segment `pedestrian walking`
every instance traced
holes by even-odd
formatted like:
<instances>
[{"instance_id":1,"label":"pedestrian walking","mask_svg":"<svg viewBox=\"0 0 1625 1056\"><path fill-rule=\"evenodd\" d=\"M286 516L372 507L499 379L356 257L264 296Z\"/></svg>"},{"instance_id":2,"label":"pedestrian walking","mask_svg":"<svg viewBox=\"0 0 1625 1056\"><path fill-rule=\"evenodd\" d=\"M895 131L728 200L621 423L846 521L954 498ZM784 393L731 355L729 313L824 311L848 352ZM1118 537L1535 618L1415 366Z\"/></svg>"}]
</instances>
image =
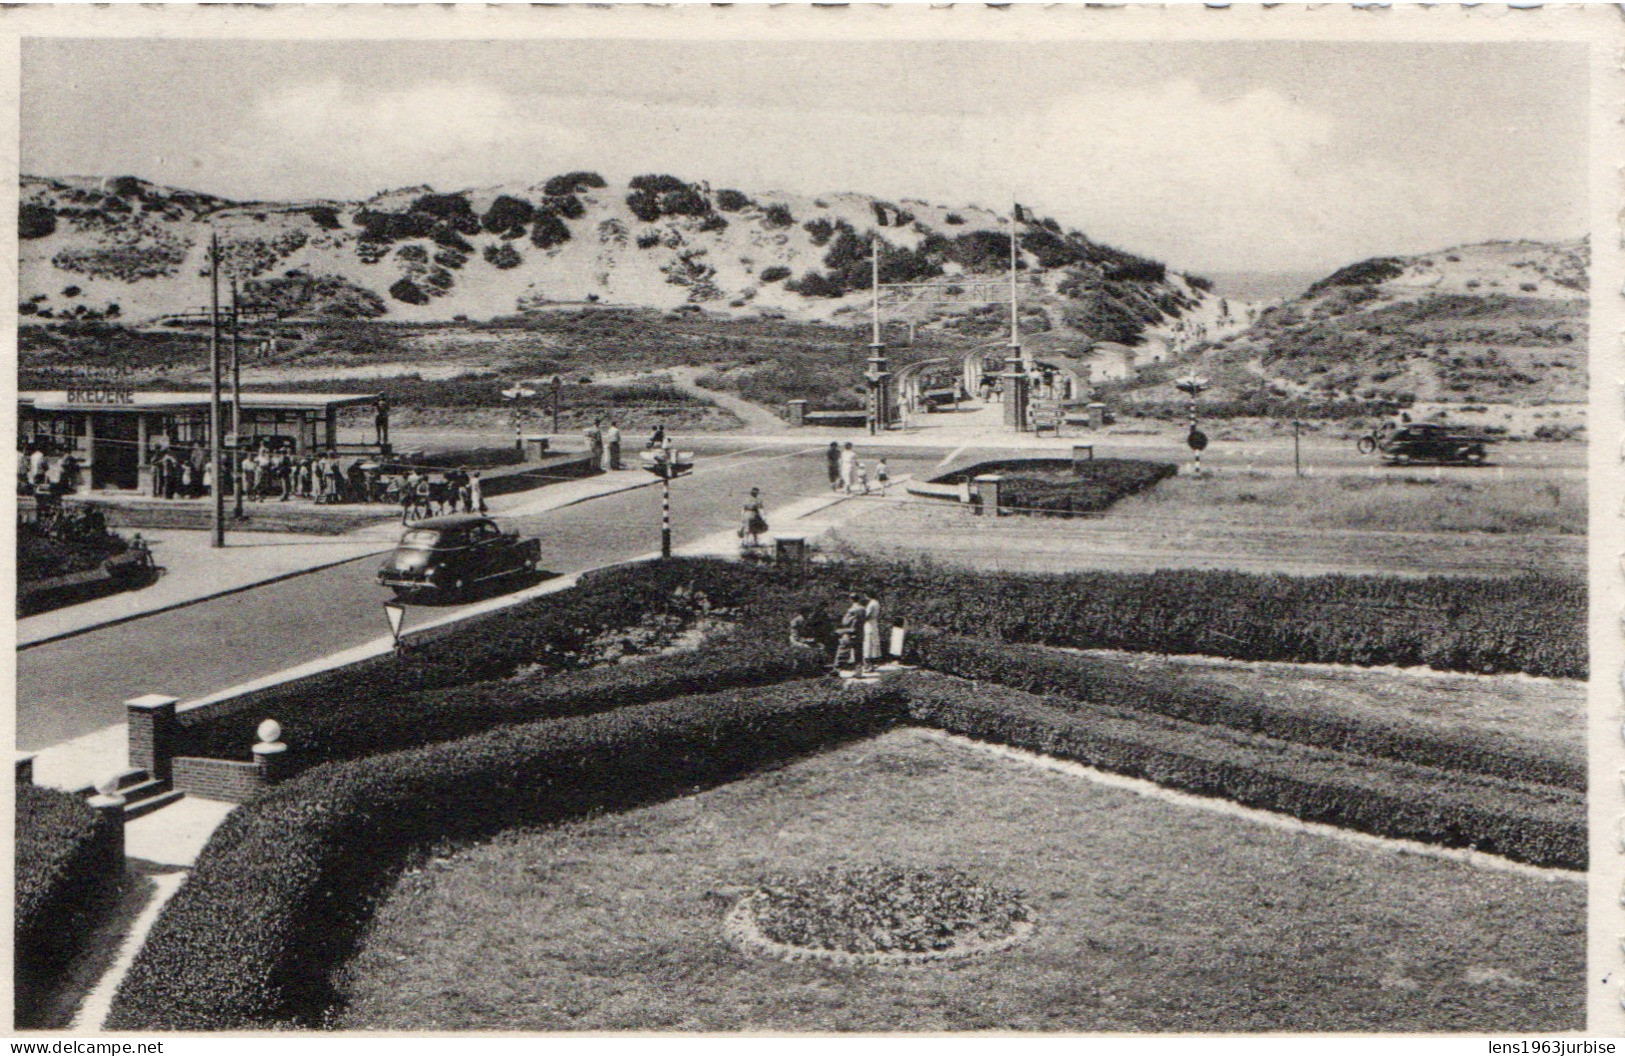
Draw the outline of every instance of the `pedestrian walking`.
<instances>
[{"instance_id":1,"label":"pedestrian walking","mask_svg":"<svg viewBox=\"0 0 1625 1056\"><path fill-rule=\"evenodd\" d=\"M868 470L866 464L861 461L857 461L855 469L855 486L858 492L864 495L869 494L869 485Z\"/></svg>"},{"instance_id":2,"label":"pedestrian walking","mask_svg":"<svg viewBox=\"0 0 1625 1056\"><path fill-rule=\"evenodd\" d=\"M876 482L882 495L886 495L889 484L889 471L886 459L881 457L877 463L875 477Z\"/></svg>"},{"instance_id":3,"label":"pedestrian walking","mask_svg":"<svg viewBox=\"0 0 1625 1056\"><path fill-rule=\"evenodd\" d=\"M257 464L252 456L245 454L240 463L241 485L244 490L245 496L252 500L257 500L258 496L257 489Z\"/></svg>"},{"instance_id":4,"label":"pedestrian walking","mask_svg":"<svg viewBox=\"0 0 1625 1056\"><path fill-rule=\"evenodd\" d=\"M595 419L593 425L585 432L591 457L591 464L594 469L602 469L604 444L601 426L601 419Z\"/></svg>"},{"instance_id":5,"label":"pedestrian walking","mask_svg":"<svg viewBox=\"0 0 1625 1056\"><path fill-rule=\"evenodd\" d=\"M742 522L738 533L744 548L749 549L760 546L759 537L769 529L763 513L763 506L761 501L759 488L752 487L749 496L742 508Z\"/></svg>"},{"instance_id":6,"label":"pedestrian walking","mask_svg":"<svg viewBox=\"0 0 1625 1056\"><path fill-rule=\"evenodd\" d=\"M664 445L666 437L666 431L663 423L657 423L646 446L646 449L653 450L658 449Z\"/></svg>"},{"instance_id":7,"label":"pedestrian walking","mask_svg":"<svg viewBox=\"0 0 1625 1056\"><path fill-rule=\"evenodd\" d=\"M483 497L482 484L480 474L476 469L469 476L468 489L469 501L474 512L484 514L488 512L487 506Z\"/></svg>"},{"instance_id":8,"label":"pedestrian walking","mask_svg":"<svg viewBox=\"0 0 1625 1056\"><path fill-rule=\"evenodd\" d=\"M176 475L178 468L177 462L172 453L166 451L159 463L158 469L161 483L160 494L163 499L171 499L176 497Z\"/></svg>"},{"instance_id":9,"label":"pedestrian walking","mask_svg":"<svg viewBox=\"0 0 1625 1056\"><path fill-rule=\"evenodd\" d=\"M194 444L190 450L189 459L192 471L192 479L197 490L194 494L202 495L202 481L203 475L202 471L208 460L207 453L202 444Z\"/></svg>"},{"instance_id":10,"label":"pedestrian walking","mask_svg":"<svg viewBox=\"0 0 1625 1056\"><path fill-rule=\"evenodd\" d=\"M622 469L621 452L622 434L612 419L605 433L605 441L607 449L607 470L618 470Z\"/></svg>"},{"instance_id":11,"label":"pedestrian walking","mask_svg":"<svg viewBox=\"0 0 1625 1056\"><path fill-rule=\"evenodd\" d=\"M828 477L832 491L839 491L841 482L841 452L839 442L831 441L826 452L826 457Z\"/></svg>"},{"instance_id":12,"label":"pedestrian walking","mask_svg":"<svg viewBox=\"0 0 1625 1056\"><path fill-rule=\"evenodd\" d=\"M402 508L402 524L408 524L415 507L419 478L416 469L412 468L401 483L399 494Z\"/></svg>"},{"instance_id":13,"label":"pedestrian walking","mask_svg":"<svg viewBox=\"0 0 1625 1056\"><path fill-rule=\"evenodd\" d=\"M841 484L841 490L846 494L851 495L853 488L857 457L851 442L846 442L840 452L840 460L839 464Z\"/></svg>"},{"instance_id":14,"label":"pedestrian walking","mask_svg":"<svg viewBox=\"0 0 1625 1056\"><path fill-rule=\"evenodd\" d=\"M28 476L30 483L37 487L44 484L47 480L48 460L44 452L40 447L36 446L30 452L28 459Z\"/></svg>"}]
</instances>

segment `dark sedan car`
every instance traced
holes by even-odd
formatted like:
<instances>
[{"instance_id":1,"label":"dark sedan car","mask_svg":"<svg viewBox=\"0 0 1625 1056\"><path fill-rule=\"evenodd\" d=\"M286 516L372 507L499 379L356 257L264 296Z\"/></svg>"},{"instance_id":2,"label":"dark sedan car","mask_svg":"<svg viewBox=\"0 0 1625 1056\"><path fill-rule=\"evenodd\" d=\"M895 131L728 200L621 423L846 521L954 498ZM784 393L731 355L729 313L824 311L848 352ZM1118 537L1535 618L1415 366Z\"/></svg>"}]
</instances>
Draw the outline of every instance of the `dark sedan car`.
<instances>
[{"instance_id":1,"label":"dark sedan car","mask_svg":"<svg viewBox=\"0 0 1625 1056\"><path fill-rule=\"evenodd\" d=\"M1392 463L1420 462L1427 463L1477 465L1485 462L1488 447L1494 440L1480 433L1456 427L1433 424L1407 424L1391 432L1372 434L1359 440L1359 449L1364 453L1380 452L1385 461Z\"/></svg>"},{"instance_id":2,"label":"dark sedan car","mask_svg":"<svg viewBox=\"0 0 1625 1056\"><path fill-rule=\"evenodd\" d=\"M489 518L472 515L455 515L423 519L406 530L395 550L378 571L378 582L393 589L398 596L427 592L455 594L484 581L532 570L540 563L540 545L537 539L523 539L516 533L503 531Z\"/></svg>"}]
</instances>

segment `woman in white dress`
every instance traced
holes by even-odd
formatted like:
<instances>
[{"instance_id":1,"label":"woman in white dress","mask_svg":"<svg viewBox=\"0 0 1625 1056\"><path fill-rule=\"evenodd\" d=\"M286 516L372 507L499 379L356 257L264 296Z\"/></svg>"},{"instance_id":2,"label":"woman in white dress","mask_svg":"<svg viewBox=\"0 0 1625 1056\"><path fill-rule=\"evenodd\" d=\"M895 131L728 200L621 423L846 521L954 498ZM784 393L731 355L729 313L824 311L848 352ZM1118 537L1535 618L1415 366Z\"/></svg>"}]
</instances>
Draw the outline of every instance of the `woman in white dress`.
<instances>
[{"instance_id":1,"label":"woman in white dress","mask_svg":"<svg viewBox=\"0 0 1625 1056\"><path fill-rule=\"evenodd\" d=\"M880 619L881 609L880 602L871 594L867 594L864 606L862 641L862 661L860 672L866 674L872 671L882 658Z\"/></svg>"},{"instance_id":2,"label":"woman in white dress","mask_svg":"<svg viewBox=\"0 0 1625 1056\"><path fill-rule=\"evenodd\" d=\"M846 442L841 450L839 463L842 491L846 494L853 494L857 457L851 442Z\"/></svg>"}]
</instances>

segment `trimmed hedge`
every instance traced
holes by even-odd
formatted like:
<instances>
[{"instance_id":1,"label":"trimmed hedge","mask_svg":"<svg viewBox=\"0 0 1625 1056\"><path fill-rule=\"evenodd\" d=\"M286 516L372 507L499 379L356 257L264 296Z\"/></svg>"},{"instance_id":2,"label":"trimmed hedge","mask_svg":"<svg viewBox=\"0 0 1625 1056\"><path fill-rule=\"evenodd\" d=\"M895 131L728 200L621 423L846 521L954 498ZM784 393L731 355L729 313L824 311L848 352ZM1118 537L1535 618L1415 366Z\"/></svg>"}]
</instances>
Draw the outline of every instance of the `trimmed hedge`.
<instances>
[{"instance_id":1,"label":"trimmed hedge","mask_svg":"<svg viewBox=\"0 0 1625 1056\"><path fill-rule=\"evenodd\" d=\"M1205 725L1216 725L1303 744L1429 766L1586 791L1585 757L1568 758L1558 749L1533 742L1514 743L1466 731L1441 732L1397 718L1379 724L1343 714L1333 709L1278 702L1263 703L1236 690L1172 672L1138 672L1128 662L1107 657L1086 656L953 635L927 633L914 635L911 645L913 661L936 671L973 680L984 680L1036 694L1053 694L1075 701L1158 714Z\"/></svg>"},{"instance_id":2,"label":"trimmed hedge","mask_svg":"<svg viewBox=\"0 0 1625 1056\"><path fill-rule=\"evenodd\" d=\"M1438 576L1423 578L1344 575L1297 576L1210 570L1165 570L1142 573L1091 571L1056 574L1025 574L964 570L925 563L856 562L816 567L813 574L833 591L876 590L888 614L906 618L910 625L1012 642L1148 653L1196 654L1246 660L1410 666L1477 673L1521 672L1537 676L1583 679L1588 673L1587 584L1582 576L1532 575L1501 579Z\"/></svg>"},{"instance_id":3,"label":"trimmed hedge","mask_svg":"<svg viewBox=\"0 0 1625 1056\"><path fill-rule=\"evenodd\" d=\"M1248 806L1388 837L1476 849L1536 865L1584 870L1588 861L1585 797L1570 790L1523 784L1318 749L1223 728L1198 725L1180 720L1037 696L1012 689L975 684L928 673L912 673L905 677L910 716L916 721L954 733L1052 755L1200 795L1219 797Z\"/></svg>"},{"instance_id":4,"label":"trimmed hedge","mask_svg":"<svg viewBox=\"0 0 1625 1056\"><path fill-rule=\"evenodd\" d=\"M518 465L527 461L524 452L512 446L464 448L418 455L411 460L413 466L436 468L466 468L483 469Z\"/></svg>"},{"instance_id":5,"label":"trimmed hedge","mask_svg":"<svg viewBox=\"0 0 1625 1056\"><path fill-rule=\"evenodd\" d=\"M1165 479L1177 475L1178 467L1171 463L1134 459L1104 458L1075 463L1071 460L1034 458L982 462L933 479L933 483L960 484L982 474L999 473L1006 477L1001 487L1000 508L1043 515L1070 516L1102 512L1121 499L1150 488Z\"/></svg>"},{"instance_id":6,"label":"trimmed hedge","mask_svg":"<svg viewBox=\"0 0 1625 1056\"><path fill-rule=\"evenodd\" d=\"M108 826L82 798L62 791L29 785L16 786L15 875L15 1013L18 1026L33 1027L57 977L83 949L88 933L96 926L121 884L123 861L113 861L113 835Z\"/></svg>"},{"instance_id":7,"label":"trimmed hedge","mask_svg":"<svg viewBox=\"0 0 1625 1056\"><path fill-rule=\"evenodd\" d=\"M372 701L332 700L320 708L286 712L271 708L230 715L188 738L188 754L247 759L258 723L267 716L279 720L285 740L296 747L289 760L302 769L328 762L413 748L483 732L502 726L596 712L679 697L702 687L708 692L747 686L762 686L823 674L827 660L821 653L747 636L729 635L689 652L656 656L580 671L531 675L519 681L499 680L404 695L382 710Z\"/></svg>"},{"instance_id":8,"label":"trimmed hedge","mask_svg":"<svg viewBox=\"0 0 1625 1056\"><path fill-rule=\"evenodd\" d=\"M600 715L534 723L422 749L319 767L233 812L211 838L185 884L163 911L116 995L106 1027L115 1030L216 1030L317 1025L332 1001L328 973L347 957L371 909L411 850L437 841L480 837L519 825L554 822L602 810L625 809L736 777L749 770L882 731L903 717L900 691L883 685L850 687L822 679L622 708Z\"/></svg>"},{"instance_id":9,"label":"trimmed hedge","mask_svg":"<svg viewBox=\"0 0 1625 1056\"><path fill-rule=\"evenodd\" d=\"M341 705L349 714L387 714L416 693L512 677L522 669L532 673L561 672L592 664L592 642L644 616L672 615L686 617L738 609L763 587L762 578L719 567L724 561L642 563L585 574L574 589L548 595L463 622L404 650L288 682L248 698L236 712L253 711L257 721L271 714L290 731ZM240 756L254 740L236 717L181 714L176 723L175 754Z\"/></svg>"}]
</instances>

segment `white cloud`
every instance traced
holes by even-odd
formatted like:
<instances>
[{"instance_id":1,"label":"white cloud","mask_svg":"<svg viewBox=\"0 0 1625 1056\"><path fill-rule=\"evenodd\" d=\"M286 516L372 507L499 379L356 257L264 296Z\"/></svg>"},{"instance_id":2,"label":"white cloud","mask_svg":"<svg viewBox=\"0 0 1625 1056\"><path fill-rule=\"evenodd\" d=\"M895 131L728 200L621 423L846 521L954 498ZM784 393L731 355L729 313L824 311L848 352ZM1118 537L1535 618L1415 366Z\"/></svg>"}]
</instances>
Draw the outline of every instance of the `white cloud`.
<instances>
[{"instance_id":1,"label":"white cloud","mask_svg":"<svg viewBox=\"0 0 1625 1056\"><path fill-rule=\"evenodd\" d=\"M661 170L755 191L778 189L808 193L847 190L1001 207L1011 195L1095 237L1193 269L1317 269L1365 255L1426 250L1454 242L1480 207L1449 184L1430 183L1425 165L1412 171L1384 168L1354 153L1335 119L1271 88L1218 97L1183 79L1142 88L1099 87L1012 109L987 106L957 114L756 105L702 106L549 95L516 95L480 80L426 81L403 88L371 89L332 78L273 88L261 97L251 119L230 144L233 167L251 169L263 197L338 193L359 198L385 188L427 182L443 189L511 181L533 182L568 168L588 167L614 177ZM1395 231L1404 231L1412 244L1395 245Z\"/></svg>"},{"instance_id":2,"label":"white cloud","mask_svg":"<svg viewBox=\"0 0 1625 1056\"><path fill-rule=\"evenodd\" d=\"M559 122L526 107L501 90L480 81L426 82L396 89L368 89L330 78L274 88L260 98L249 122L234 139L233 149L273 158L273 168L296 178L298 186L343 186L356 195L412 182L477 183L515 167L532 163L537 156L575 150L584 138L580 126Z\"/></svg>"}]
</instances>

